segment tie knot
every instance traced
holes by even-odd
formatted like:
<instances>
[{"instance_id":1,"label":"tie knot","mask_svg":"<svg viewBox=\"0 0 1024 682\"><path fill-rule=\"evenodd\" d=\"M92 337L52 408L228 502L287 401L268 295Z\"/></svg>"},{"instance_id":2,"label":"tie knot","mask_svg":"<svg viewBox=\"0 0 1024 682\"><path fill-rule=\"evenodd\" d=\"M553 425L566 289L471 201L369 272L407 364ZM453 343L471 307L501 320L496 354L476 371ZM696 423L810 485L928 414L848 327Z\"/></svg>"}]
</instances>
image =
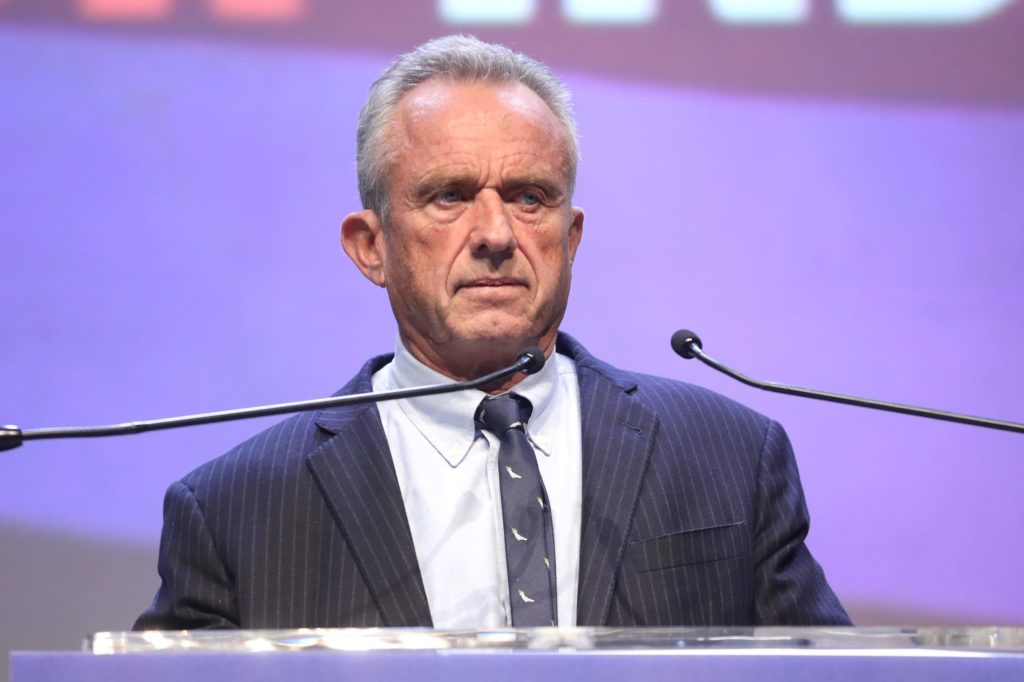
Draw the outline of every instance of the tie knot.
<instances>
[{"instance_id":1,"label":"tie knot","mask_svg":"<svg viewBox=\"0 0 1024 682\"><path fill-rule=\"evenodd\" d=\"M532 413L532 406L528 399L513 393L507 393L499 396L484 398L481 402L476 414L476 421L486 430L494 434L500 438L508 430L512 428L523 428L528 421Z\"/></svg>"}]
</instances>

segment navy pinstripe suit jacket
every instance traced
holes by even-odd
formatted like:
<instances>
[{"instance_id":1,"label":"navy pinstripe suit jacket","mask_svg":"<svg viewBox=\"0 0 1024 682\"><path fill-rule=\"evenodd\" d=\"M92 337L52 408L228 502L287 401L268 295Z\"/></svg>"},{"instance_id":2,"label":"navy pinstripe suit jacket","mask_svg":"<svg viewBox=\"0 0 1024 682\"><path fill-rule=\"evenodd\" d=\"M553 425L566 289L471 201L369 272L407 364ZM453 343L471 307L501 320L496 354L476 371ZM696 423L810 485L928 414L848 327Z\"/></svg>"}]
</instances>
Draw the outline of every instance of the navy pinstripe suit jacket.
<instances>
[{"instance_id":1,"label":"navy pinstripe suit jacket","mask_svg":"<svg viewBox=\"0 0 1024 682\"><path fill-rule=\"evenodd\" d=\"M780 425L722 396L688 384L618 370L594 358L571 337L559 335L559 350L573 358L578 368L583 438L583 496L577 624L582 625L663 626L667 625L848 624L848 618L805 545L808 516L791 447ZM370 405L299 414L260 434L173 484L167 492L159 568L163 582L151 607L138 618L135 629L430 626L430 614L389 449L376 408ZM370 391L372 373L390 359L386 356L371 360L340 393Z\"/></svg>"}]
</instances>

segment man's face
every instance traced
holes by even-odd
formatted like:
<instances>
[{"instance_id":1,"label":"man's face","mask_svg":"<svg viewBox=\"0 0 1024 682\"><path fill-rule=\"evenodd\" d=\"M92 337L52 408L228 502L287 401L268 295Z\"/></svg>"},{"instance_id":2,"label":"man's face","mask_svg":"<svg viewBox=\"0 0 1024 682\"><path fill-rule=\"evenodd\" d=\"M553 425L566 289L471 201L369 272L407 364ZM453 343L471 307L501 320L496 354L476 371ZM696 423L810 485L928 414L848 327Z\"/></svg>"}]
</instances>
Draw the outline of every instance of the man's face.
<instances>
[{"instance_id":1,"label":"man's face","mask_svg":"<svg viewBox=\"0 0 1024 682\"><path fill-rule=\"evenodd\" d=\"M450 374L463 375L534 344L549 352L566 306L571 277L571 266L582 232L583 214L568 203L569 140L552 112L536 94L521 84L456 83L431 79L405 94L388 127L390 194L388 221L379 240L379 274L363 272L386 287L404 342L418 358Z\"/></svg>"}]
</instances>

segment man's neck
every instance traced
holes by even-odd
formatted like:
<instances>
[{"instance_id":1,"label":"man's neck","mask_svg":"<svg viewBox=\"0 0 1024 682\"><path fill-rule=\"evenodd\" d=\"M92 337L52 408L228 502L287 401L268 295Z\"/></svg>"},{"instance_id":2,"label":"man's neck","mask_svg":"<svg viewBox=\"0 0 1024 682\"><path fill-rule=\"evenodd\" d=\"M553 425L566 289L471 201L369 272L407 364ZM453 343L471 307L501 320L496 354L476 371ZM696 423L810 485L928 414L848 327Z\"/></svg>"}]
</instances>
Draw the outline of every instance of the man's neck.
<instances>
[{"instance_id":1,"label":"man's neck","mask_svg":"<svg viewBox=\"0 0 1024 682\"><path fill-rule=\"evenodd\" d=\"M546 358L550 358L554 350L554 335L545 345L525 343L514 345L506 342L489 346L482 352L479 347L468 349L447 348L442 352L432 348L425 349L405 336L400 334L401 342L414 358L431 369L455 381L463 381L472 380L514 364L524 349L534 345L540 347ZM527 376L522 373L516 373L494 386L485 390L488 394L495 395L509 391Z\"/></svg>"}]
</instances>

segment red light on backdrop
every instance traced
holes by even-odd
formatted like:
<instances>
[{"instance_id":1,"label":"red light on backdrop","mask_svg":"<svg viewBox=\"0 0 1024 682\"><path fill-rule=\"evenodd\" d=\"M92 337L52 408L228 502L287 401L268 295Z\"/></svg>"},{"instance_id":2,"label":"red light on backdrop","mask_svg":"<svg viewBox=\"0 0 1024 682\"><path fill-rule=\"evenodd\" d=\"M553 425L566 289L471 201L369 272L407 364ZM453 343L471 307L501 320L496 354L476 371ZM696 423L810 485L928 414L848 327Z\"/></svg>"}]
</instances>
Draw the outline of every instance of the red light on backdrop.
<instances>
[{"instance_id":1,"label":"red light on backdrop","mask_svg":"<svg viewBox=\"0 0 1024 682\"><path fill-rule=\"evenodd\" d=\"M274 22L292 20L304 14L306 10L305 0L206 0L204 4L210 15L217 18L232 21L265 21ZM152 21L167 18L174 10L178 0L76 0L78 14L87 20L116 21ZM0 0L0 5L6 4L7 0Z\"/></svg>"},{"instance_id":2,"label":"red light on backdrop","mask_svg":"<svg viewBox=\"0 0 1024 682\"><path fill-rule=\"evenodd\" d=\"M210 0L209 4L212 14L217 17L230 20L251 21L279 21L293 19L305 13L305 0Z\"/></svg>"},{"instance_id":3,"label":"red light on backdrop","mask_svg":"<svg viewBox=\"0 0 1024 682\"><path fill-rule=\"evenodd\" d=\"M173 6L173 0L77 0L78 12L82 17L91 20L148 21L164 18L169 14Z\"/></svg>"}]
</instances>

